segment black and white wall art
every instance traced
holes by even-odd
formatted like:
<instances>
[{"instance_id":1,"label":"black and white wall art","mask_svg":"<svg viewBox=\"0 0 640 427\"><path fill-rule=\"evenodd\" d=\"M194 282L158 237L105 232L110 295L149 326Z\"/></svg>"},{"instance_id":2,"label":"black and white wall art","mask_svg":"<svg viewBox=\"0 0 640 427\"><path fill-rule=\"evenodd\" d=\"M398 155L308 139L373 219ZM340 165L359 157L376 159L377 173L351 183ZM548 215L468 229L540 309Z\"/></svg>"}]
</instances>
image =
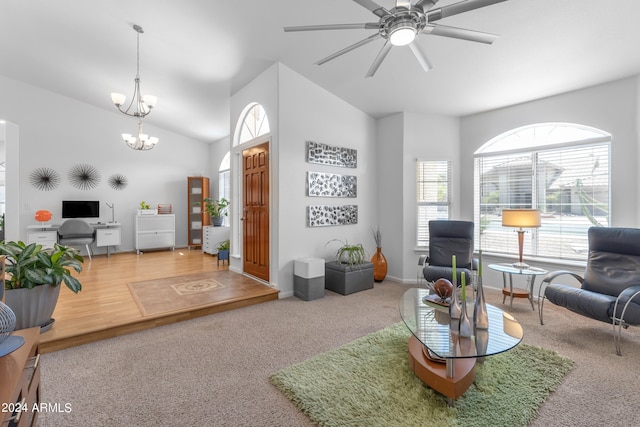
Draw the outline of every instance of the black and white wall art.
<instances>
[{"instance_id":1,"label":"black and white wall art","mask_svg":"<svg viewBox=\"0 0 640 427\"><path fill-rule=\"evenodd\" d=\"M357 197L357 176L317 172L308 171L307 174L307 195L311 197L326 197L353 198Z\"/></svg>"},{"instance_id":2,"label":"black and white wall art","mask_svg":"<svg viewBox=\"0 0 640 427\"><path fill-rule=\"evenodd\" d=\"M357 224L358 220L358 206L356 205L333 206L329 205L313 205L308 206L307 219L307 225L310 227L316 227Z\"/></svg>"},{"instance_id":3,"label":"black and white wall art","mask_svg":"<svg viewBox=\"0 0 640 427\"><path fill-rule=\"evenodd\" d=\"M351 168L357 168L357 150L348 148L331 146L326 144L310 141L306 141L307 157L307 162L310 163L328 165Z\"/></svg>"}]
</instances>

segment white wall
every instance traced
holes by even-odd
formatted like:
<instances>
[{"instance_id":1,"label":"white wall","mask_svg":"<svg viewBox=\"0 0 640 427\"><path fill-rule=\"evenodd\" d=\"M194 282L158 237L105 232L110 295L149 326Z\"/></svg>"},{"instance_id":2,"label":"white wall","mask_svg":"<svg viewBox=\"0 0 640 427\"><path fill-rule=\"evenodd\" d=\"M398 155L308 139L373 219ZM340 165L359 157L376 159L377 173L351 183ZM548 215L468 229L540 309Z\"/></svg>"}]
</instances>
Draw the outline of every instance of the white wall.
<instances>
[{"instance_id":1,"label":"white wall","mask_svg":"<svg viewBox=\"0 0 640 427\"><path fill-rule=\"evenodd\" d=\"M377 206L378 215L382 238L382 251L387 260L388 268L387 277L402 280L405 276L403 269L403 261L405 257L406 240L404 230L407 225L403 217L408 213L405 208L404 201L404 191L397 191L403 187L404 173L397 173L403 170L404 140L404 114L399 113L378 120L377 135L378 152L377 159L377 185L378 189Z\"/></svg>"},{"instance_id":2,"label":"white wall","mask_svg":"<svg viewBox=\"0 0 640 427\"><path fill-rule=\"evenodd\" d=\"M390 245L383 242L383 250L389 262L389 277L408 283L415 283L418 273L417 261L420 254L425 252L416 250L416 226L417 222L416 193L416 160L450 160L452 164L452 177L451 196L452 200L451 219L468 219L460 217L460 180L459 119L451 117L411 113L402 113L378 120L378 139L379 149L378 168L381 172L379 179L379 208L381 222Z\"/></svg>"},{"instance_id":3,"label":"white wall","mask_svg":"<svg viewBox=\"0 0 640 427\"><path fill-rule=\"evenodd\" d=\"M303 257L320 257L331 262L339 243L328 243L332 239L363 244L370 258L376 251L371 229L377 225L377 152L376 123L374 119L283 65L279 66L279 105L280 109L279 136L279 185L281 197L279 220L279 285L282 292L293 292L293 270L294 260ZM357 176L357 198L319 198L306 196L306 171L333 173ZM322 227L306 227L306 207L313 204L341 205L358 204L358 224L353 225ZM308 140L357 150L357 168L353 169L306 163L305 148Z\"/></svg>"},{"instance_id":4,"label":"white wall","mask_svg":"<svg viewBox=\"0 0 640 427\"><path fill-rule=\"evenodd\" d=\"M19 126L19 182L7 181L8 187L19 187L19 218L7 218L7 226L19 228L19 238L26 241L26 225L35 224L34 213L41 208L53 213L52 223L61 223L61 200L66 199L100 200L101 221L110 221L111 212L105 203L115 203L116 220L122 223L122 244L118 250L132 250L134 245L134 214L142 199L152 205L171 203L176 215L176 242L178 246L187 246L186 178L190 175L202 174L206 176L210 174L209 145L145 123L145 132L159 138L160 142L153 150L145 152L130 150L121 139L121 132L136 132L136 122L118 112L110 105L109 94L105 94L105 110L0 76L0 117ZM77 190L68 181L68 171L77 164L88 164L98 169L102 181L94 190ZM60 174L61 184L53 191L38 190L28 181L33 170L41 167L52 168ZM124 174L129 185L123 190L114 190L108 184L108 178L114 174ZM8 164L16 160L8 157Z\"/></svg>"}]
</instances>

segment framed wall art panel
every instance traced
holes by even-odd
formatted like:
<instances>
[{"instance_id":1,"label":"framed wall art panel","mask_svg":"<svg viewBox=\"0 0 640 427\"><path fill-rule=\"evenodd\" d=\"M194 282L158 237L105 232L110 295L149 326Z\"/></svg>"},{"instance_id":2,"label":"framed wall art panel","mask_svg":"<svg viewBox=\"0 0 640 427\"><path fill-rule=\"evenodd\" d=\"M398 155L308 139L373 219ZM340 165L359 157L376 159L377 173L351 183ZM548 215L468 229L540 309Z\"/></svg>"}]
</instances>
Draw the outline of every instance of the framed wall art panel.
<instances>
[{"instance_id":1,"label":"framed wall art panel","mask_svg":"<svg viewBox=\"0 0 640 427\"><path fill-rule=\"evenodd\" d=\"M307 225L310 227L332 226L343 225L357 224L358 220L358 206L356 205L333 206L329 205L312 205L307 207Z\"/></svg>"},{"instance_id":2,"label":"framed wall art panel","mask_svg":"<svg viewBox=\"0 0 640 427\"><path fill-rule=\"evenodd\" d=\"M311 141L306 141L307 157L307 162L311 163L328 165L351 168L357 168L357 150L341 147L337 147Z\"/></svg>"},{"instance_id":3,"label":"framed wall art panel","mask_svg":"<svg viewBox=\"0 0 640 427\"><path fill-rule=\"evenodd\" d=\"M314 197L326 197L353 198L357 197L357 177L350 175L344 175L328 173L314 172L309 171L307 174L307 196Z\"/></svg>"}]
</instances>

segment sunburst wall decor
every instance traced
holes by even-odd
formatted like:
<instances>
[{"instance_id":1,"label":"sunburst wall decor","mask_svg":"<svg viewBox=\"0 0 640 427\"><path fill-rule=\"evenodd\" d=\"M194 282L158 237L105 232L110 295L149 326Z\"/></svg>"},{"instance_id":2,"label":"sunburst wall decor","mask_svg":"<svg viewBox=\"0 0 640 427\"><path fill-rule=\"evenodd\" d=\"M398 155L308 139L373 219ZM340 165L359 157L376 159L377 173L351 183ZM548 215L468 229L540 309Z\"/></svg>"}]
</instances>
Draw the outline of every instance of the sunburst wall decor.
<instances>
[{"instance_id":1,"label":"sunburst wall decor","mask_svg":"<svg viewBox=\"0 0 640 427\"><path fill-rule=\"evenodd\" d=\"M57 187L60 182L60 176L58 172L52 169L44 167L36 169L31 173L30 177L30 181L33 186L40 190L47 191L53 190Z\"/></svg>"},{"instance_id":2,"label":"sunburst wall decor","mask_svg":"<svg viewBox=\"0 0 640 427\"><path fill-rule=\"evenodd\" d=\"M94 167L90 165L86 164L80 164L73 167L69 172L69 179L72 185L77 188L83 190L87 190L95 188L99 183L101 178L98 170Z\"/></svg>"},{"instance_id":3,"label":"sunburst wall decor","mask_svg":"<svg viewBox=\"0 0 640 427\"><path fill-rule=\"evenodd\" d=\"M125 176L121 174L115 174L110 177L109 176L108 182L110 187L115 190L121 190L123 189L127 186L128 182L126 176Z\"/></svg>"}]
</instances>

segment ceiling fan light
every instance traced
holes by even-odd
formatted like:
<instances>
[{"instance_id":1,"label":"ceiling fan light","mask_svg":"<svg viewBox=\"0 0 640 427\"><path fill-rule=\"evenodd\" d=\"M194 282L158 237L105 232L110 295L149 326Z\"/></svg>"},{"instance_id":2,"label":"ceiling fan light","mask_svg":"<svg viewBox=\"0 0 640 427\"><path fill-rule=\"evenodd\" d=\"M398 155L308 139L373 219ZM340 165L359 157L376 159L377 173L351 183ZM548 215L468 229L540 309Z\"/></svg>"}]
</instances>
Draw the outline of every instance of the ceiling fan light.
<instances>
[{"instance_id":1,"label":"ceiling fan light","mask_svg":"<svg viewBox=\"0 0 640 427\"><path fill-rule=\"evenodd\" d=\"M411 43L415 40L416 36L416 30L413 26L405 24L394 29L392 31L390 34L389 39L392 45L397 46L403 46L407 45Z\"/></svg>"}]
</instances>

